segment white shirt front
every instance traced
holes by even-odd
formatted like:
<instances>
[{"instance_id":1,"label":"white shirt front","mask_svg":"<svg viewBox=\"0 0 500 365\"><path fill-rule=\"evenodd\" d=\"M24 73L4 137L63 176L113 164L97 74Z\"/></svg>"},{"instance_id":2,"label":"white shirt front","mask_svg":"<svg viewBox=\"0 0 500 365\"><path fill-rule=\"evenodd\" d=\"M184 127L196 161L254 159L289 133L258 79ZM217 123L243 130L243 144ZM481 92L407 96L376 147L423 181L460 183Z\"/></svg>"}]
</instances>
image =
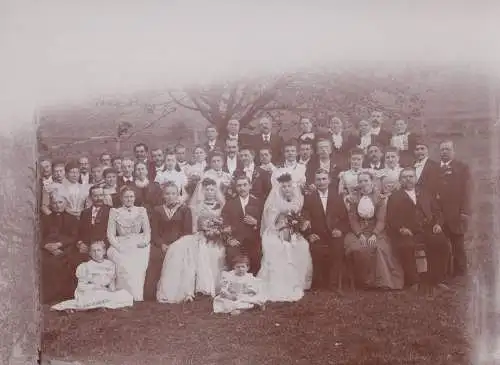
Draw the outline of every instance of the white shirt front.
<instances>
[{"instance_id":1,"label":"white shirt front","mask_svg":"<svg viewBox=\"0 0 500 365\"><path fill-rule=\"evenodd\" d=\"M247 177L252 181L253 174L255 167L254 163L251 163L248 167L244 167L244 169L243 169Z\"/></svg>"},{"instance_id":2,"label":"white shirt front","mask_svg":"<svg viewBox=\"0 0 500 365\"><path fill-rule=\"evenodd\" d=\"M412 190L405 190L406 194L408 195L415 205L416 205L417 201L416 197L416 193L414 189Z\"/></svg>"},{"instance_id":3,"label":"white shirt front","mask_svg":"<svg viewBox=\"0 0 500 365\"><path fill-rule=\"evenodd\" d=\"M365 135L361 136L361 140L360 143L359 148L366 150L371 143L372 141L370 133Z\"/></svg>"},{"instance_id":4,"label":"white shirt front","mask_svg":"<svg viewBox=\"0 0 500 365\"><path fill-rule=\"evenodd\" d=\"M249 196L248 194L245 198L239 197L240 201L243 211L244 215L246 215L246 208L248 204L249 200Z\"/></svg>"},{"instance_id":5,"label":"white shirt front","mask_svg":"<svg viewBox=\"0 0 500 365\"><path fill-rule=\"evenodd\" d=\"M329 172L330 172L330 167L331 163L330 160L326 161L323 161L319 160L319 166L320 168L325 170Z\"/></svg>"},{"instance_id":6,"label":"white shirt front","mask_svg":"<svg viewBox=\"0 0 500 365\"><path fill-rule=\"evenodd\" d=\"M416 173L416 177L417 181L419 180L426 163L428 159L428 157L425 157L423 160L415 162L414 166L415 168Z\"/></svg>"},{"instance_id":7,"label":"white shirt front","mask_svg":"<svg viewBox=\"0 0 500 365\"><path fill-rule=\"evenodd\" d=\"M334 146L338 149L342 146L343 140L342 134L340 133L338 134L332 134L332 141Z\"/></svg>"},{"instance_id":8,"label":"white shirt front","mask_svg":"<svg viewBox=\"0 0 500 365\"><path fill-rule=\"evenodd\" d=\"M216 144L216 140L212 140L214 141L208 141L207 143L210 151L211 151L215 148Z\"/></svg>"},{"instance_id":9,"label":"white shirt front","mask_svg":"<svg viewBox=\"0 0 500 365\"><path fill-rule=\"evenodd\" d=\"M101 208L101 207L92 206L91 219L91 224L94 226L97 215L99 212Z\"/></svg>"},{"instance_id":10,"label":"white shirt front","mask_svg":"<svg viewBox=\"0 0 500 365\"><path fill-rule=\"evenodd\" d=\"M318 192L323 208L324 212L326 213L328 197L328 189L323 193L318 190Z\"/></svg>"},{"instance_id":11,"label":"white shirt front","mask_svg":"<svg viewBox=\"0 0 500 365\"><path fill-rule=\"evenodd\" d=\"M232 158L228 156L226 160L226 164L228 171L231 175L233 174L237 167L237 158L236 156Z\"/></svg>"},{"instance_id":12,"label":"white shirt front","mask_svg":"<svg viewBox=\"0 0 500 365\"><path fill-rule=\"evenodd\" d=\"M80 176L82 185L83 184L87 184L87 185L89 184L90 174L88 173L85 174L81 173Z\"/></svg>"},{"instance_id":13,"label":"white shirt front","mask_svg":"<svg viewBox=\"0 0 500 365\"><path fill-rule=\"evenodd\" d=\"M168 181L171 181L175 183L179 189L179 191L183 190L187 183L187 178L183 171L170 170L166 170L156 175L155 182L159 183L160 185L163 184Z\"/></svg>"}]
</instances>

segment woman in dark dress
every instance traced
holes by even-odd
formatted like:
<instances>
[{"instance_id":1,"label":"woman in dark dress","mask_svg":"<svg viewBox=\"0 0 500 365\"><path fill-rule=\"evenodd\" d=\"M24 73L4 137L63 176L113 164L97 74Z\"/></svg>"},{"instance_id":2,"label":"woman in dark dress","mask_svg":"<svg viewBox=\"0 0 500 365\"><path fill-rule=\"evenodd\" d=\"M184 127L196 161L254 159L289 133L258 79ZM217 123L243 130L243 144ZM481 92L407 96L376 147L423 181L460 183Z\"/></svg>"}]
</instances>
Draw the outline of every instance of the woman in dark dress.
<instances>
[{"instance_id":1,"label":"woman in dark dress","mask_svg":"<svg viewBox=\"0 0 500 365\"><path fill-rule=\"evenodd\" d=\"M154 206L160 204L162 199L162 192L159 184L148 180L148 173L147 166L141 162L137 162L135 165L135 170L134 189L136 193L136 198L135 205L145 207L149 215Z\"/></svg>"}]
</instances>

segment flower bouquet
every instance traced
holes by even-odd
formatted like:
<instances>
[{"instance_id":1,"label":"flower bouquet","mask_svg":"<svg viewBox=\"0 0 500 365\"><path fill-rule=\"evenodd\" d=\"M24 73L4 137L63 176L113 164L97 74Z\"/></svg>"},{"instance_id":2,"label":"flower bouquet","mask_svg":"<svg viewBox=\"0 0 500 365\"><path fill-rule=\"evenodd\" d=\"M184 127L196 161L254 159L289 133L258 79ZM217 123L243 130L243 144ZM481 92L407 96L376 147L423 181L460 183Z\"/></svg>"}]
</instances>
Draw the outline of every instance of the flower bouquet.
<instances>
[{"instance_id":1,"label":"flower bouquet","mask_svg":"<svg viewBox=\"0 0 500 365\"><path fill-rule=\"evenodd\" d=\"M205 219L202 226L202 230L204 234L207 239L214 242L218 242L226 246L231 238L231 228L227 226L224 226L222 218L218 217L213 217Z\"/></svg>"},{"instance_id":2,"label":"flower bouquet","mask_svg":"<svg viewBox=\"0 0 500 365\"><path fill-rule=\"evenodd\" d=\"M302 226L303 219L302 215L298 212L290 211L286 216L286 220L287 228L289 228L291 233L294 234L298 234L302 232L301 226Z\"/></svg>"}]
</instances>

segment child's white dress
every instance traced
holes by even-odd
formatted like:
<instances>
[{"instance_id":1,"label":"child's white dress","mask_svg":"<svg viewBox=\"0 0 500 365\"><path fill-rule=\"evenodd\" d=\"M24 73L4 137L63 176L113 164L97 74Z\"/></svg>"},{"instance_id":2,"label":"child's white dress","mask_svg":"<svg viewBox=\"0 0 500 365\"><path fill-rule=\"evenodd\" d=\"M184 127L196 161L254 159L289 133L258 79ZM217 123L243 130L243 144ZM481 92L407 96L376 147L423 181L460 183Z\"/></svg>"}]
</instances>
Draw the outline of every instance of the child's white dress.
<instances>
[{"instance_id":1,"label":"child's white dress","mask_svg":"<svg viewBox=\"0 0 500 365\"><path fill-rule=\"evenodd\" d=\"M106 258L103 262L98 262L91 260L79 265L76 270L76 276L78 280L78 285L75 291L75 298L70 300L66 300L51 307L52 310L67 310L69 309L82 310L98 308L108 308L113 309L131 306L133 305L133 296L125 290L111 291L115 288L116 272L115 264Z\"/></svg>"},{"instance_id":2,"label":"child's white dress","mask_svg":"<svg viewBox=\"0 0 500 365\"><path fill-rule=\"evenodd\" d=\"M214 313L229 313L235 310L241 310L250 309L257 305L263 305L266 301L261 289L260 280L249 273L242 276L236 275L234 271L223 271L221 277L221 286L220 293L214 298L213 305L213 309ZM221 295L222 293L231 294L236 294L237 298L236 300L231 300L226 298ZM248 293L250 291L253 293Z\"/></svg>"}]
</instances>

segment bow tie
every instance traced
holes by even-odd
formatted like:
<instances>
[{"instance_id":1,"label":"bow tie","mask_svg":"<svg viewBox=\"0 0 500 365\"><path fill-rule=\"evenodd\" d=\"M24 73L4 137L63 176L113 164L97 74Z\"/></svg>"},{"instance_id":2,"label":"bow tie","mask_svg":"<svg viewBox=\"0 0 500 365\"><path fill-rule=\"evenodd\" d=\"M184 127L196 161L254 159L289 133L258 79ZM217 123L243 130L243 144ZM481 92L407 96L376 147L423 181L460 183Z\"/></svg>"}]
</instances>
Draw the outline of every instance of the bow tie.
<instances>
[{"instance_id":1,"label":"bow tie","mask_svg":"<svg viewBox=\"0 0 500 365\"><path fill-rule=\"evenodd\" d=\"M446 162L441 161L441 167L444 168L449 168L450 166L450 161Z\"/></svg>"}]
</instances>

